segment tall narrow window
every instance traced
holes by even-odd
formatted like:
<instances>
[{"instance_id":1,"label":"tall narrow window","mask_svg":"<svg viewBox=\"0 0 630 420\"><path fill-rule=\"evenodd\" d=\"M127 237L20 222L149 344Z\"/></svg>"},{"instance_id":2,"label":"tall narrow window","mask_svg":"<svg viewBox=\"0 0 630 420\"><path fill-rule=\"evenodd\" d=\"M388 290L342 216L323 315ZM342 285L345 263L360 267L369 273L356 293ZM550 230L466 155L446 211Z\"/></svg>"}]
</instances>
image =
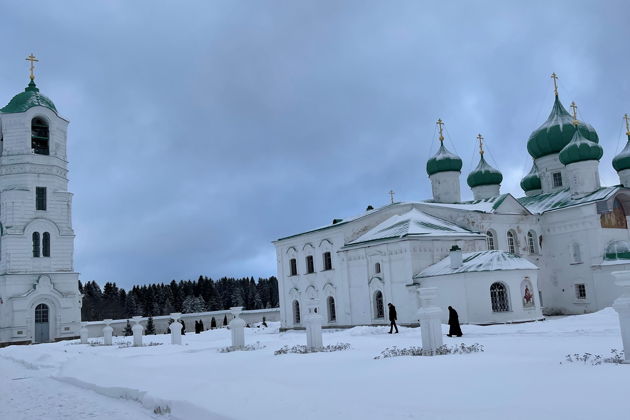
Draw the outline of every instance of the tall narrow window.
<instances>
[{"instance_id":1,"label":"tall narrow window","mask_svg":"<svg viewBox=\"0 0 630 420\"><path fill-rule=\"evenodd\" d=\"M50 235L47 231L43 233L42 242L42 256L45 257L50 257Z\"/></svg>"},{"instance_id":2,"label":"tall narrow window","mask_svg":"<svg viewBox=\"0 0 630 420\"><path fill-rule=\"evenodd\" d=\"M32 141L31 145L33 153L38 154L45 155L49 155L49 127L47 122L43 118L37 117L32 120L31 127Z\"/></svg>"},{"instance_id":3,"label":"tall narrow window","mask_svg":"<svg viewBox=\"0 0 630 420\"><path fill-rule=\"evenodd\" d=\"M295 258L292 258L290 261L290 275L293 276L297 275L297 262Z\"/></svg>"},{"instance_id":4,"label":"tall narrow window","mask_svg":"<svg viewBox=\"0 0 630 420\"><path fill-rule=\"evenodd\" d=\"M508 252L511 253L516 254L516 239L514 234L511 230L507 232Z\"/></svg>"},{"instance_id":5,"label":"tall narrow window","mask_svg":"<svg viewBox=\"0 0 630 420\"><path fill-rule=\"evenodd\" d=\"M306 263L307 273L314 273L314 261L313 256L310 255L306 257Z\"/></svg>"},{"instance_id":6,"label":"tall narrow window","mask_svg":"<svg viewBox=\"0 0 630 420\"><path fill-rule=\"evenodd\" d=\"M383 295L381 291L376 291L376 292L374 296L374 303L375 307L374 308L375 316L377 319L384 318L384 310L383 299Z\"/></svg>"},{"instance_id":7,"label":"tall narrow window","mask_svg":"<svg viewBox=\"0 0 630 420\"><path fill-rule=\"evenodd\" d=\"M529 231L527 235L528 245L530 255L531 254L535 254L536 252L535 240L534 235L532 231Z\"/></svg>"},{"instance_id":8,"label":"tall narrow window","mask_svg":"<svg viewBox=\"0 0 630 420\"><path fill-rule=\"evenodd\" d=\"M563 185L562 179L562 175L560 172L556 172L552 174L553 187L555 188L560 187Z\"/></svg>"},{"instance_id":9,"label":"tall narrow window","mask_svg":"<svg viewBox=\"0 0 630 420\"><path fill-rule=\"evenodd\" d=\"M293 303L293 318L294 324L300 324L301 319L300 316L300 310L299 303L296 299Z\"/></svg>"},{"instance_id":10,"label":"tall narrow window","mask_svg":"<svg viewBox=\"0 0 630 420\"><path fill-rule=\"evenodd\" d=\"M496 249L495 244L495 237L493 232L492 231L488 231L486 232L487 238L487 246L488 250L494 250Z\"/></svg>"},{"instance_id":11,"label":"tall narrow window","mask_svg":"<svg viewBox=\"0 0 630 420\"><path fill-rule=\"evenodd\" d=\"M382 273L381 272L381 267L380 263L377 262L375 265L375 266L374 270L376 274Z\"/></svg>"},{"instance_id":12,"label":"tall narrow window","mask_svg":"<svg viewBox=\"0 0 630 420\"><path fill-rule=\"evenodd\" d=\"M47 206L46 187L36 187L36 210L44 210L44 212L47 208Z\"/></svg>"},{"instance_id":13,"label":"tall narrow window","mask_svg":"<svg viewBox=\"0 0 630 420\"><path fill-rule=\"evenodd\" d=\"M328 318L329 322L333 322L336 321L336 315L335 302L333 297L329 296L327 300L328 312Z\"/></svg>"},{"instance_id":14,"label":"tall narrow window","mask_svg":"<svg viewBox=\"0 0 630 420\"><path fill-rule=\"evenodd\" d=\"M40 257L40 235L38 232L34 232L32 235L33 253L33 257L36 258Z\"/></svg>"},{"instance_id":15,"label":"tall narrow window","mask_svg":"<svg viewBox=\"0 0 630 420\"><path fill-rule=\"evenodd\" d=\"M571 245L571 255L572 263L577 264L582 263L580 246L577 242L573 242Z\"/></svg>"},{"instance_id":16,"label":"tall narrow window","mask_svg":"<svg viewBox=\"0 0 630 420\"><path fill-rule=\"evenodd\" d=\"M327 252L323 253L323 262L324 270L331 270L332 268L332 263L331 252Z\"/></svg>"},{"instance_id":17,"label":"tall narrow window","mask_svg":"<svg viewBox=\"0 0 630 420\"><path fill-rule=\"evenodd\" d=\"M510 311L510 307L509 302L507 290L505 286L501 283L493 283L490 288L491 299L491 303L493 312L505 312Z\"/></svg>"}]
</instances>

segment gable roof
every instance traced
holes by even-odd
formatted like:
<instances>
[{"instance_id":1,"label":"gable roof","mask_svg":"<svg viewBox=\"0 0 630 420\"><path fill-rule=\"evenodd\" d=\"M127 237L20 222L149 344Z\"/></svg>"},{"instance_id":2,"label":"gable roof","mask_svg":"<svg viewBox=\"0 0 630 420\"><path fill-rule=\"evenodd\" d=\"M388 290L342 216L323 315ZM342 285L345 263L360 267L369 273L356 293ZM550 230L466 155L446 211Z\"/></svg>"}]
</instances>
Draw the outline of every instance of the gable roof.
<instances>
[{"instance_id":1,"label":"gable roof","mask_svg":"<svg viewBox=\"0 0 630 420\"><path fill-rule=\"evenodd\" d=\"M418 274L413 278L422 278L460 273L507 270L537 270L538 267L524 258L504 251L496 250L491 250L487 251L480 251L462 254L462 265L456 268L451 268L450 263L450 256L448 256L437 263L428 267Z\"/></svg>"},{"instance_id":2,"label":"gable roof","mask_svg":"<svg viewBox=\"0 0 630 420\"><path fill-rule=\"evenodd\" d=\"M484 199L467 201L456 203L439 203L428 200L420 203L423 204L438 207L446 207L459 210L486 213L525 214L529 213L528 209L510 194L504 194Z\"/></svg>"},{"instance_id":3,"label":"gable roof","mask_svg":"<svg viewBox=\"0 0 630 420\"><path fill-rule=\"evenodd\" d=\"M620 189L619 185L612 187L603 187L581 198L572 198L569 188L557 192L523 197L517 199L519 203L526 207L531 213L540 214L554 210L587 204L608 199L613 196Z\"/></svg>"}]
</instances>

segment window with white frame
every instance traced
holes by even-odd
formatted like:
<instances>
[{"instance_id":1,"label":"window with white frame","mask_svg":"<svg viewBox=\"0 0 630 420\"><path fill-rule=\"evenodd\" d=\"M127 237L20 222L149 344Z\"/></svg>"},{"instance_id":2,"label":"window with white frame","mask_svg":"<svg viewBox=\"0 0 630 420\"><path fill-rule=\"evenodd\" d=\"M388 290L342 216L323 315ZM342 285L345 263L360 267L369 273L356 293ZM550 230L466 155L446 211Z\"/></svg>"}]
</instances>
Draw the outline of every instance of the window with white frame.
<instances>
[{"instance_id":1,"label":"window with white frame","mask_svg":"<svg viewBox=\"0 0 630 420\"><path fill-rule=\"evenodd\" d=\"M530 254L536 254L536 236L534 232L530 231L527 234L528 249Z\"/></svg>"},{"instance_id":2,"label":"window with white frame","mask_svg":"<svg viewBox=\"0 0 630 420\"><path fill-rule=\"evenodd\" d=\"M495 240L495 236L493 232L492 231L488 231L486 232L487 238L486 236L487 245L487 249L490 250L495 250L496 248Z\"/></svg>"},{"instance_id":3,"label":"window with white frame","mask_svg":"<svg viewBox=\"0 0 630 420\"><path fill-rule=\"evenodd\" d=\"M332 322L336 321L336 314L335 301L333 297L329 296L327 300L328 314L328 322Z\"/></svg>"},{"instance_id":4,"label":"window with white frame","mask_svg":"<svg viewBox=\"0 0 630 420\"><path fill-rule=\"evenodd\" d=\"M556 172L552 174L553 187L555 188L560 187L563 185L561 172Z\"/></svg>"},{"instance_id":5,"label":"window with white frame","mask_svg":"<svg viewBox=\"0 0 630 420\"><path fill-rule=\"evenodd\" d=\"M300 306L298 301L294 299L293 304L293 318L294 324L300 324L301 320L300 313Z\"/></svg>"},{"instance_id":6,"label":"window with white frame","mask_svg":"<svg viewBox=\"0 0 630 420\"><path fill-rule=\"evenodd\" d=\"M490 288L491 302L493 312L505 312L510 311L509 299L508 294L507 287L502 283L497 282L492 284Z\"/></svg>"},{"instance_id":7,"label":"window with white frame","mask_svg":"<svg viewBox=\"0 0 630 420\"><path fill-rule=\"evenodd\" d=\"M516 236L513 231L509 230L507 233L508 253L516 254L517 249Z\"/></svg>"},{"instance_id":8,"label":"window with white frame","mask_svg":"<svg viewBox=\"0 0 630 420\"><path fill-rule=\"evenodd\" d=\"M586 293L586 289L585 284L575 284L575 288L576 298L581 300L585 300L587 296Z\"/></svg>"}]
</instances>

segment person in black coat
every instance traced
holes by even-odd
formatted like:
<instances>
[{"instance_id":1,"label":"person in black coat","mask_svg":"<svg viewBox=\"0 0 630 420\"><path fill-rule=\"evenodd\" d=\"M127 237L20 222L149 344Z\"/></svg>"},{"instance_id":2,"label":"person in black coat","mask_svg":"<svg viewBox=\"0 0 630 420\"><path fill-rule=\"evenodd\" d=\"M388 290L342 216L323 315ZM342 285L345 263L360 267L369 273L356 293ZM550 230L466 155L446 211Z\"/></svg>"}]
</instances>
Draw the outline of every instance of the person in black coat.
<instances>
[{"instance_id":1,"label":"person in black coat","mask_svg":"<svg viewBox=\"0 0 630 420\"><path fill-rule=\"evenodd\" d=\"M452 337L454 335L460 338L463 334L459 323L458 314L455 309L448 305L449 314L449 318L448 322L449 326L449 334L447 334L448 337Z\"/></svg>"},{"instance_id":2,"label":"person in black coat","mask_svg":"<svg viewBox=\"0 0 630 420\"><path fill-rule=\"evenodd\" d=\"M394 327L397 334L399 332L396 324L397 316L396 310L395 306L391 303L388 303L389 310L390 328L389 334L392 334Z\"/></svg>"}]
</instances>

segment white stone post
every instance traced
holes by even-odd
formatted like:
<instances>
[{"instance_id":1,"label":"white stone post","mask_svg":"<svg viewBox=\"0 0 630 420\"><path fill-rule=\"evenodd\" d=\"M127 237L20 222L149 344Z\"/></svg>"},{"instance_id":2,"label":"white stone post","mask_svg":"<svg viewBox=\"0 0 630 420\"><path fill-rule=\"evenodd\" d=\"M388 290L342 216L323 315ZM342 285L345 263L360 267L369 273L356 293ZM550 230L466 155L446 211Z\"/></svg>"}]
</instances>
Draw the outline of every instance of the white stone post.
<instances>
[{"instance_id":1,"label":"white stone post","mask_svg":"<svg viewBox=\"0 0 630 420\"><path fill-rule=\"evenodd\" d=\"M136 347L142 347L143 343L142 344L143 338L142 339L144 327L140 324L140 322L142 318L141 316L133 316L132 319L134 322L134 324L132 328L133 336L133 346Z\"/></svg>"},{"instance_id":2,"label":"white stone post","mask_svg":"<svg viewBox=\"0 0 630 420\"><path fill-rule=\"evenodd\" d=\"M241 307L231 307L230 310L234 318L229 322L229 328L231 333L232 347L235 348L242 348L245 346L244 329L246 322L242 319L239 316L243 308Z\"/></svg>"},{"instance_id":3,"label":"white stone post","mask_svg":"<svg viewBox=\"0 0 630 420\"><path fill-rule=\"evenodd\" d=\"M615 283L623 288L623 294L614 301L613 307L618 313L625 360L623 363L630 364L630 271L626 270L627 271L620 271L612 272L612 274L616 279Z\"/></svg>"},{"instance_id":4,"label":"white stone post","mask_svg":"<svg viewBox=\"0 0 630 420\"><path fill-rule=\"evenodd\" d=\"M112 338L113 328L109 325L112 321L112 319L106 319L102 321L105 323L105 327L103 329L104 345L112 345Z\"/></svg>"},{"instance_id":5,"label":"white stone post","mask_svg":"<svg viewBox=\"0 0 630 420\"><path fill-rule=\"evenodd\" d=\"M443 345L443 340L441 326L441 317L442 311L437 302L438 288L433 287L421 288L417 291L420 302L420 308L417 312L420 321L423 355L434 355L436 349Z\"/></svg>"},{"instance_id":6,"label":"white stone post","mask_svg":"<svg viewBox=\"0 0 630 420\"><path fill-rule=\"evenodd\" d=\"M81 322L80 335L80 340L81 344L88 344L88 335L87 322Z\"/></svg>"},{"instance_id":7,"label":"white stone post","mask_svg":"<svg viewBox=\"0 0 630 420\"><path fill-rule=\"evenodd\" d=\"M181 345L182 343L181 335L181 331L183 327L181 323L179 323L179 318L181 317L181 313L170 313L170 317L175 321L169 325L169 329L171 332L171 344Z\"/></svg>"},{"instance_id":8,"label":"white stone post","mask_svg":"<svg viewBox=\"0 0 630 420\"><path fill-rule=\"evenodd\" d=\"M319 300L314 298L310 298L307 303L306 325L307 345L308 350L318 350L323 347L322 330L322 319L319 313Z\"/></svg>"}]
</instances>

